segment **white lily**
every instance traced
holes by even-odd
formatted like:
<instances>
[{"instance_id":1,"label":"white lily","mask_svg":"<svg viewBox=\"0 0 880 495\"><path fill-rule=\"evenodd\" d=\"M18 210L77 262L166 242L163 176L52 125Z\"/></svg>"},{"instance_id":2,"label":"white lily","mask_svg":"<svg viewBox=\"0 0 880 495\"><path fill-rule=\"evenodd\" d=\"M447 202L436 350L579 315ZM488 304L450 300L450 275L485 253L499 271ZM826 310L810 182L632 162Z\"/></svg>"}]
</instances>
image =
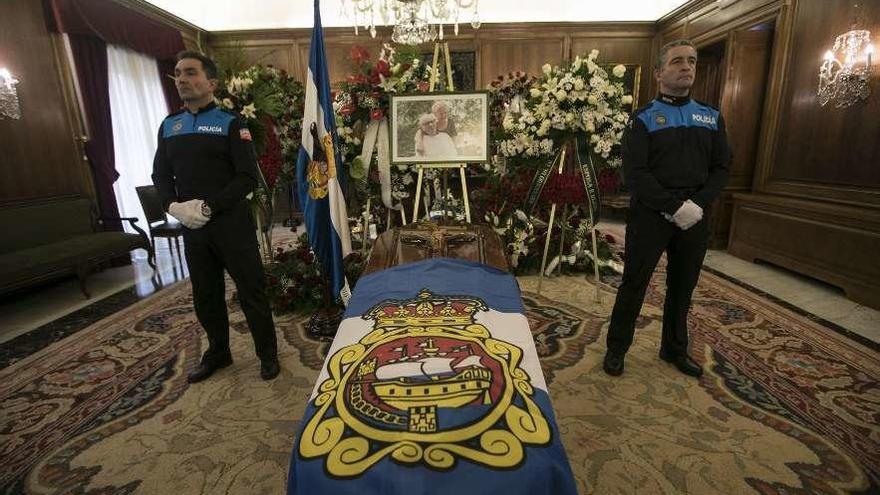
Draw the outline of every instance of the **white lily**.
<instances>
[{"instance_id":1,"label":"white lily","mask_svg":"<svg viewBox=\"0 0 880 495\"><path fill-rule=\"evenodd\" d=\"M251 119L256 118L256 110L255 105L252 103L243 107L240 113L243 116Z\"/></svg>"}]
</instances>

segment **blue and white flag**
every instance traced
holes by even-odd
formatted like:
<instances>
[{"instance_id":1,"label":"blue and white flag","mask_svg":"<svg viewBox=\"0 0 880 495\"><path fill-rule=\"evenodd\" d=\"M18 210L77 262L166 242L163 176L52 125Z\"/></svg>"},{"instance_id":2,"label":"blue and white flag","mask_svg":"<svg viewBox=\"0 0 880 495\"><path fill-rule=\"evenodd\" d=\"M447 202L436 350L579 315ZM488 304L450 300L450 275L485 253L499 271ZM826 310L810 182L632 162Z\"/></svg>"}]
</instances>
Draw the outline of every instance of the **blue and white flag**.
<instances>
[{"instance_id":1,"label":"blue and white flag","mask_svg":"<svg viewBox=\"0 0 880 495\"><path fill-rule=\"evenodd\" d=\"M314 8L315 18L311 42L308 73L306 79L305 103L302 131L302 142L297 162L297 179L301 206L310 243L331 282L332 294L347 304L351 293L343 270L343 260L351 251L350 230L343 191L346 173L339 151L321 23L319 0L315 0Z\"/></svg>"},{"instance_id":2,"label":"blue and white flag","mask_svg":"<svg viewBox=\"0 0 880 495\"><path fill-rule=\"evenodd\" d=\"M360 279L320 373L293 446L287 489L287 495L333 494L338 495L393 494L509 494L574 495L577 489L559 432L516 280L510 274L479 263L449 258L434 258L374 272Z\"/></svg>"}]
</instances>

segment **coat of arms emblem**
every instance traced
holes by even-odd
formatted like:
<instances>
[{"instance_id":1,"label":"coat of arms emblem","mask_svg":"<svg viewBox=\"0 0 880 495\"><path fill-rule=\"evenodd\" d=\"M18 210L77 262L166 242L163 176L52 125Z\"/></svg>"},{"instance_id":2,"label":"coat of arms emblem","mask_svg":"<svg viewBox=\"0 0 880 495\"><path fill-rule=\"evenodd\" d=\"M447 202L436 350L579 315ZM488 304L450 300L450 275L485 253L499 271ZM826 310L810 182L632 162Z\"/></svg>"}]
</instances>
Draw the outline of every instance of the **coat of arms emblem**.
<instances>
[{"instance_id":1,"label":"coat of arms emblem","mask_svg":"<svg viewBox=\"0 0 880 495\"><path fill-rule=\"evenodd\" d=\"M308 190L309 196L313 199L322 199L328 196L328 183L330 178L336 177L335 155L332 137L329 133L324 135L323 139L319 139L316 124L312 123L310 129L313 141L312 158L309 162L307 172Z\"/></svg>"},{"instance_id":2,"label":"coat of arms emblem","mask_svg":"<svg viewBox=\"0 0 880 495\"><path fill-rule=\"evenodd\" d=\"M368 310L361 318L373 321L373 330L358 342L342 348L328 359L327 368L330 377L321 383L314 404L316 412L307 422L298 445L298 454L305 458L325 457L326 472L339 477L357 476L387 456L404 463L421 463L436 469L450 469L459 457L496 468L508 468L519 464L525 455L523 444L546 445L551 441L550 425L532 398L533 391L528 374L521 367L523 350L508 342L494 338L486 327L475 320L476 312L489 310L481 299L465 296L441 296L424 289L414 299L385 301Z\"/></svg>"}]
</instances>

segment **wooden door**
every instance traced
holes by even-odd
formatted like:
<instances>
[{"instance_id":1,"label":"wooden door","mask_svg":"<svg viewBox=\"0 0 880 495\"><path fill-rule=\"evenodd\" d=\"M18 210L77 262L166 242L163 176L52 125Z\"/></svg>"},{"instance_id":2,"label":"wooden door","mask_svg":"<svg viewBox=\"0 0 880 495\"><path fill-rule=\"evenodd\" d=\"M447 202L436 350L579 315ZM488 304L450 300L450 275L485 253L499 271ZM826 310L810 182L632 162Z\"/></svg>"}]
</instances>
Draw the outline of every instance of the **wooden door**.
<instances>
[{"instance_id":1,"label":"wooden door","mask_svg":"<svg viewBox=\"0 0 880 495\"><path fill-rule=\"evenodd\" d=\"M732 194L739 192L749 192L751 188L762 117L771 50L773 30L767 24L750 29L731 32L727 41L725 74L720 89L720 100L718 104L726 123L728 140L733 151L733 158L730 167L728 184L712 207L710 247L720 249L727 249L733 206Z\"/></svg>"}]
</instances>

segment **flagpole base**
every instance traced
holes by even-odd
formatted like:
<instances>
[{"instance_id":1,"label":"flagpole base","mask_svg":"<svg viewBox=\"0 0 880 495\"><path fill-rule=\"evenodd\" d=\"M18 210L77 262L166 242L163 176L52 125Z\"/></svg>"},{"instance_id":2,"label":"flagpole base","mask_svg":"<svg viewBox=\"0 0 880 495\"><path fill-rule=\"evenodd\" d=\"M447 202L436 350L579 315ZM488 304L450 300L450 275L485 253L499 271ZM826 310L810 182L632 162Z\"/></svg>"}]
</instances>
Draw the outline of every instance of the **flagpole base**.
<instances>
[{"instance_id":1,"label":"flagpole base","mask_svg":"<svg viewBox=\"0 0 880 495\"><path fill-rule=\"evenodd\" d=\"M312 314L307 323L306 329L309 336L317 338L324 337L334 337L343 317L343 309L337 306L319 308Z\"/></svg>"}]
</instances>

